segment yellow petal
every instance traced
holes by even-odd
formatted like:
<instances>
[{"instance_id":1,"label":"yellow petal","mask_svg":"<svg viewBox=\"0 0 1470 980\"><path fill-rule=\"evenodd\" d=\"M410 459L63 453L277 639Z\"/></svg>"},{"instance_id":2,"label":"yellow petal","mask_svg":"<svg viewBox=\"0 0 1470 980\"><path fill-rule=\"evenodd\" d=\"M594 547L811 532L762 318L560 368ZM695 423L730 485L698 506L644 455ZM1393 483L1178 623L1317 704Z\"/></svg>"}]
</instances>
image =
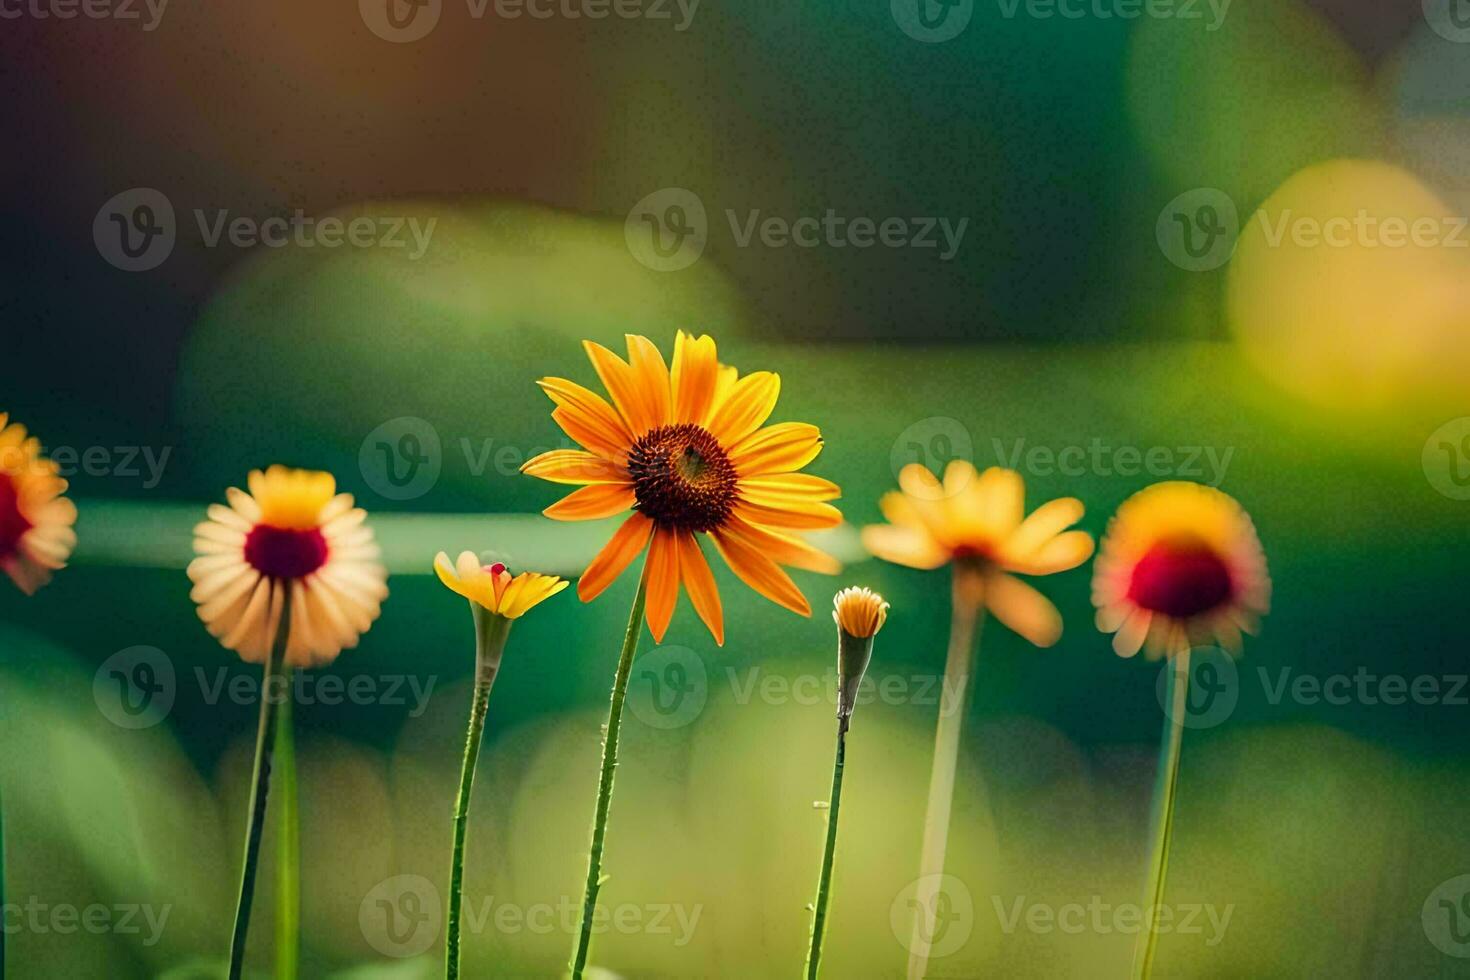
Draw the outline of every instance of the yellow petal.
<instances>
[{"instance_id":1,"label":"yellow petal","mask_svg":"<svg viewBox=\"0 0 1470 980\"><path fill-rule=\"evenodd\" d=\"M1062 632L1061 616L1053 604L1033 587L1010 575L998 574L989 577L986 583L986 603L989 610L1006 626L1038 647L1050 647L1056 643Z\"/></svg>"},{"instance_id":2,"label":"yellow petal","mask_svg":"<svg viewBox=\"0 0 1470 980\"><path fill-rule=\"evenodd\" d=\"M626 470L614 463L594 454L577 450L553 450L539 455L525 463L520 471L547 481L566 484L623 484L631 482Z\"/></svg>"},{"instance_id":3,"label":"yellow petal","mask_svg":"<svg viewBox=\"0 0 1470 980\"><path fill-rule=\"evenodd\" d=\"M599 519L614 516L632 508L637 500L631 485L594 484L580 488L544 510L545 516L560 520L574 521Z\"/></svg>"}]
</instances>

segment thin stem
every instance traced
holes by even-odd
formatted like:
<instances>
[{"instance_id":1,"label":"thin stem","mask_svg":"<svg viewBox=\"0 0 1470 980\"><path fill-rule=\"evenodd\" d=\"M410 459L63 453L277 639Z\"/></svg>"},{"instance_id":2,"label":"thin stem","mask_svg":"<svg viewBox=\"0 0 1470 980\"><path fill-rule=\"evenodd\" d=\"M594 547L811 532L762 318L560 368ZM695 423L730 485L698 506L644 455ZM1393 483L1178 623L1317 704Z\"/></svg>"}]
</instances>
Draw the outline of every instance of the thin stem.
<instances>
[{"instance_id":1,"label":"thin stem","mask_svg":"<svg viewBox=\"0 0 1470 980\"><path fill-rule=\"evenodd\" d=\"M939 884L944 868L962 725L970 702L970 679L982 608L974 573L957 566L954 572L952 594L952 619L923 833L920 867L915 896L915 917L909 945L908 980L923 980L935 929ZM953 696L953 702L946 705L944 697Z\"/></svg>"},{"instance_id":2,"label":"thin stem","mask_svg":"<svg viewBox=\"0 0 1470 980\"><path fill-rule=\"evenodd\" d=\"M285 692L276 721L275 763L279 810L278 817L276 911L276 953L275 980L297 980L300 937L300 851L297 776L294 743L294 693L292 668L286 667L282 674Z\"/></svg>"},{"instance_id":3,"label":"thin stem","mask_svg":"<svg viewBox=\"0 0 1470 980\"><path fill-rule=\"evenodd\" d=\"M1137 980L1147 980L1152 974L1157 942L1156 917L1164 896L1171 843L1190 673L1190 653L1186 647L1174 655L1173 664L1171 710L1166 717L1152 821L1152 848L1150 856L1150 869L1144 906L1147 921L1135 944L1132 976Z\"/></svg>"},{"instance_id":4,"label":"thin stem","mask_svg":"<svg viewBox=\"0 0 1470 980\"><path fill-rule=\"evenodd\" d=\"M623 707L632 664L642 629L647 587L648 565L646 560L634 599L614 680L604 742L601 772L593 827L579 936L571 965L571 980L581 980L588 956L598 893L604 881L601 870L604 841L610 806Z\"/></svg>"},{"instance_id":5,"label":"thin stem","mask_svg":"<svg viewBox=\"0 0 1470 980\"><path fill-rule=\"evenodd\" d=\"M460 975L461 923L463 900L464 859L469 811L478 757L480 752L491 690L499 669L504 647L512 621L487 611L472 602L477 638L476 673L470 715L462 764L461 777L454 813L448 917L447 921L445 973L447 980L454 980Z\"/></svg>"},{"instance_id":6,"label":"thin stem","mask_svg":"<svg viewBox=\"0 0 1470 980\"><path fill-rule=\"evenodd\" d=\"M277 635L265 665L261 689L261 702L247 832L237 907L231 945L230 980L239 980L243 971L243 964L262 835L267 807L276 726L275 721L278 706L272 690L274 680L281 676L290 624L290 596L288 588L282 599L283 608Z\"/></svg>"},{"instance_id":7,"label":"thin stem","mask_svg":"<svg viewBox=\"0 0 1470 980\"><path fill-rule=\"evenodd\" d=\"M817 980L830 895L830 885L834 862L843 775L845 762L845 742L849 719L843 718L838 721L837 743L828 812L826 840L816 899L806 966L806 980Z\"/></svg>"},{"instance_id":8,"label":"thin stem","mask_svg":"<svg viewBox=\"0 0 1470 980\"><path fill-rule=\"evenodd\" d=\"M6 866L5 859L4 836L3 801L0 801L0 909L5 908L5 874ZM6 952L5 929L0 929L0 980L3 980L5 973L5 956Z\"/></svg>"}]
</instances>

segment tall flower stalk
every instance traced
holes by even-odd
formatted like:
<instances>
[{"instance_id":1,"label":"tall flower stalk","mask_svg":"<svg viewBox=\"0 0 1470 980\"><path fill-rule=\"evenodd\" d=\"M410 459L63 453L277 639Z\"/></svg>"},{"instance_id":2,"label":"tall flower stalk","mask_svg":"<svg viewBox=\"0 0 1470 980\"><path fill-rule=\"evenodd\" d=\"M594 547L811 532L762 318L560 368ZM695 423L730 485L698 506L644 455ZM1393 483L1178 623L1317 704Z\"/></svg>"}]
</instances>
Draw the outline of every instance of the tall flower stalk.
<instances>
[{"instance_id":1,"label":"tall flower stalk","mask_svg":"<svg viewBox=\"0 0 1470 980\"><path fill-rule=\"evenodd\" d=\"M941 703L926 812L907 978L921 980L926 971L935 922L937 892L943 874L962 724L971 695L976 640L982 615L987 612L1037 647L1050 647L1061 637L1062 619L1052 603L1015 574L1044 576L1078 566L1092 554L1093 540L1086 532L1065 530L1083 517L1083 505L1073 497L1048 501L1027 516L1024 511L1024 484L1018 472L994 466L978 474L970 463L959 459L948 464L941 480L920 464L908 464L899 474L900 491L887 493L879 502L888 524L869 526L863 530L864 545L877 557L914 568L933 569L953 565L952 620L945 671L946 691L953 703Z\"/></svg>"},{"instance_id":2,"label":"tall flower stalk","mask_svg":"<svg viewBox=\"0 0 1470 980\"><path fill-rule=\"evenodd\" d=\"M812 906L813 916L805 969L806 980L816 980L819 974L830 896L835 856L846 751L846 739L860 684L870 662L874 638L886 619L888 605L881 596L865 588L854 587L841 591L835 596L833 617L838 626L838 701L836 747L830 795L827 804L827 830L816 898Z\"/></svg>"},{"instance_id":3,"label":"tall flower stalk","mask_svg":"<svg viewBox=\"0 0 1470 980\"><path fill-rule=\"evenodd\" d=\"M580 925L570 965L573 980L580 980L588 959L597 898L605 879L602 863L623 702L643 620L657 643L663 640L682 590L718 645L724 645L724 618L720 595L700 540L707 540L742 581L760 594L797 614L810 615L810 605L782 566L835 574L840 564L799 537L799 531L836 527L842 514L828 502L841 495L835 483L799 471L816 459L824 444L817 427L803 423L766 424L777 402L781 381L775 373L762 371L744 375L719 361L713 339L677 333L671 366L647 337L627 335L627 359L591 341L583 345L612 402L571 380L551 376L538 382L556 405L551 417L585 449L550 451L526 463L522 472L545 480L579 487L543 512L557 520L598 520L631 512L578 579L578 595L590 603L642 555L645 562L614 679Z\"/></svg>"},{"instance_id":4,"label":"tall flower stalk","mask_svg":"<svg viewBox=\"0 0 1470 980\"><path fill-rule=\"evenodd\" d=\"M299 932L299 886L294 739L291 729L291 670L328 665L346 648L355 647L378 615L387 593L386 572L378 562L379 550L363 510L354 507L352 496L338 493L331 474L274 466L248 474L249 493L231 487L227 492L228 506L215 504L194 531L195 558L187 568L199 616L212 636L247 662L263 664L261 700L240 884L231 942L229 976L237 980L242 974L278 735L282 740L285 770L281 816L281 850L278 856L277 976L294 976Z\"/></svg>"},{"instance_id":5,"label":"tall flower stalk","mask_svg":"<svg viewBox=\"0 0 1470 980\"><path fill-rule=\"evenodd\" d=\"M1095 564L1092 591L1098 629L1114 634L1112 644L1116 654L1130 658L1143 649L1151 659L1170 656L1172 673L1151 822L1149 862L1144 894L1144 909L1159 910L1165 898L1190 677L1191 650L1199 644L1218 643L1234 654L1240 649L1242 632L1254 633L1269 608L1271 585L1263 550L1250 517L1233 498L1216 489L1184 481L1170 481L1149 486L1124 502L1110 521ZM1149 921L1136 939L1132 975L1137 980L1151 977L1157 950L1157 921Z\"/></svg>"},{"instance_id":6,"label":"tall flower stalk","mask_svg":"<svg viewBox=\"0 0 1470 980\"><path fill-rule=\"evenodd\" d=\"M283 694L276 721L277 729L275 752L276 781L279 785L275 941L275 980L296 980L298 973L300 938L300 837L294 721L294 674L290 667L283 669Z\"/></svg>"},{"instance_id":7,"label":"tall flower stalk","mask_svg":"<svg viewBox=\"0 0 1470 980\"><path fill-rule=\"evenodd\" d=\"M445 977L454 980L460 975L464 866L469 813L491 690L500 670L504 650L513 622L536 605L565 589L568 583L556 577L526 571L513 577L502 562L483 566L474 553L465 551L453 565L442 551L435 559L435 572L448 588L469 600L476 637L475 672L470 714L453 819L448 915L446 922Z\"/></svg>"}]
</instances>

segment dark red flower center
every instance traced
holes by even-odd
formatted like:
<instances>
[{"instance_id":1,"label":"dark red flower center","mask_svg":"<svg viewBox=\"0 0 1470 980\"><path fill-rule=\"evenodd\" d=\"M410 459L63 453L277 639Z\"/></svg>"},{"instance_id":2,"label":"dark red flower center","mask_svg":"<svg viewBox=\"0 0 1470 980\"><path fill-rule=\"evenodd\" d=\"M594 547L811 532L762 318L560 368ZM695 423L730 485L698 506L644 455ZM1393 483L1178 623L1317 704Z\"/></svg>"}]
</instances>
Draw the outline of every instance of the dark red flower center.
<instances>
[{"instance_id":1,"label":"dark red flower center","mask_svg":"<svg viewBox=\"0 0 1470 980\"><path fill-rule=\"evenodd\" d=\"M1140 607L1180 619L1192 617L1213 609L1232 597L1233 585L1229 569L1217 552L1202 540L1190 537L1162 540L1151 546L1134 567L1127 596Z\"/></svg>"},{"instance_id":2,"label":"dark red flower center","mask_svg":"<svg viewBox=\"0 0 1470 980\"><path fill-rule=\"evenodd\" d=\"M0 558L14 554L18 548L21 537L34 526L20 511L19 506L18 489L12 475L0 473Z\"/></svg>"},{"instance_id":3,"label":"dark red flower center","mask_svg":"<svg viewBox=\"0 0 1470 980\"><path fill-rule=\"evenodd\" d=\"M736 500L737 474L727 454L715 437L701 426L686 423L654 429L637 440L629 452L628 469L633 479L637 509L659 524L695 531L710 531L725 524Z\"/></svg>"},{"instance_id":4,"label":"dark red flower center","mask_svg":"<svg viewBox=\"0 0 1470 980\"><path fill-rule=\"evenodd\" d=\"M301 579L325 565L328 555L328 547L324 537L319 529L284 529L266 525L258 525L246 536L245 557L248 563L266 576L281 579Z\"/></svg>"}]
</instances>

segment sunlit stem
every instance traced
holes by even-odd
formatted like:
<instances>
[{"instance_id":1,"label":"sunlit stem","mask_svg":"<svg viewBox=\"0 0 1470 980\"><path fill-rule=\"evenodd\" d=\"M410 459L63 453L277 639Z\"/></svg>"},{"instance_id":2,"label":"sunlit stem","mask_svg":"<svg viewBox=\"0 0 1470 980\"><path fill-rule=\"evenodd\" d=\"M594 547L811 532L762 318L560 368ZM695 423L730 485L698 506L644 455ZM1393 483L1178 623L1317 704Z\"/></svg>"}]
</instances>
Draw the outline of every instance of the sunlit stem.
<instances>
[{"instance_id":1,"label":"sunlit stem","mask_svg":"<svg viewBox=\"0 0 1470 980\"><path fill-rule=\"evenodd\" d=\"M1152 843L1147 887L1143 909L1148 918L1135 943L1132 977L1136 980L1147 980L1152 974L1158 935L1157 918L1165 892L1169 853L1172 842L1173 823L1190 674L1190 653L1187 647L1174 654L1172 661L1172 682L1171 709L1166 715L1151 827Z\"/></svg>"},{"instance_id":2,"label":"sunlit stem","mask_svg":"<svg viewBox=\"0 0 1470 980\"><path fill-rule=\"evenodd\" d=\"M231 946L229 980L237 980L241 977L269 790L276 726L275 722L278 705L277 681L282 675L286 647L290 626L290 597L288 591L283 597L283 609L277 634L265 665L261 689L259 721L243 863Z\"/></svg>"},{"instance_id":3,"label":"sunlit stem","mask_svg":"<svg viewBox=\"0 0 1470 980\"><path fill-rule=\"evenodd\" d=\"M500 667L503 652L512 621L471 602L477 638L476 670L470 715L462 764L461 777L454 813L448 916L447 922L445 975L450 980L460 976L461 922L463 902L464 857L469 811L477 762L481 747L490 694Z\"/></svg>"},{"instance_id":4,"label":"sunlit stem","mask_svg":"<svg viewBox=\"0 0 1470 980\"><path fill-rule=\"evenodd\" d=\"M294 695L292 670L287 666L282 672L284 693L277 718L277 730L274 756L278 791L278 814L275 961L275 980L296 980L299 960L300 928L300 859L299 816L294 731Z\"/></svg>"},{"instance_id":5,"label":"sunlit stem","mask_svg":"<svg viewBox=\"0 0 1470 980\"><path fill-rule=\"evenodd\" d=\"M808 980L815 980L818 976L830 894L830 886L834 862L845 757L845 742L849 718L839 718L836 750L830 797L828 808L826 840L813 916L805 974Z\"/></svg>"},{"instance_id":6,"label":"sunlit stem","mask_svg":"<svg viewBox=\"0 0 1470 980\"><path fill-rule=\"evenodd\" d=\"M594 819L578 941L570 966L572 980L581 980L588 956L598 893L604 881L601 870L604 841L611 799L623 708L632 665L641 632L646 598L648 566L646 559L632 607L612 689L609 713L604 740L601 773Z\"/></svg>"},{"instance_id":7,"label":"sunlit stem","mask_svg":"<svg viewBox=\"0 0 1470 980\"><path fill-rule=\"evenodd\" d=\"M962 724L970 702L972 668L982 606L981 582L976 572L956 564L952 592L952 621L942 690L952 701L941 700L923 832L920 865L915 897L915 918L909 946L908 980L922 980L927 969L929 953L935 932L940 877L944 870Z\"/></svg>"},{"instance_id":8,"label":"sunlit stem","mask_svg":"<svg viewBox=\"0 0 1470 980\"><path fill-rule=\"evenodd\" d=\"M5 908L5 875L6 869L4 839L5 832L4 819L3 800L0 800L0 909ZM6 953L5 930L0 928L0 980L3 980L5 973L5 959Z\"/></svg>"}]
</instances>

